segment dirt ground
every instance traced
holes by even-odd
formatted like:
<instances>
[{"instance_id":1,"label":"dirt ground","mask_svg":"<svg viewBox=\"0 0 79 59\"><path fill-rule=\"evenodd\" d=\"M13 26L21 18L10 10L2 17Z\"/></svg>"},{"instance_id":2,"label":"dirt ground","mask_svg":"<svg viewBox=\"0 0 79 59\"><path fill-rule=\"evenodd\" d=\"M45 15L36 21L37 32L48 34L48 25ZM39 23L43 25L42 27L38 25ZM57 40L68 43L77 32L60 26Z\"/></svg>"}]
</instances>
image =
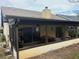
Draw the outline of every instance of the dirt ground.
<instances>
[{"instance_id":1,"label":"dirt ground","mask_svg":"<svg viewBox=\"0 0 79 59\"><path fill-rule=\"evenodd\" d=\"M74 45L60 49L55 51L51 51L47 53L34 57L30 58L27 59L75 59L75 56L79 54L79 44L76 44Z\"/></svg>"},{"instance_id":2,"label":"dirt ground","mask_svg":"<svg viewBox=\"0 0 79 59\"><path fill-rule=\"evenodd\" d=\"M0 44L0 59L15 59L10 55L6 55L5 52L5 48L3 48Z\"/></svg>"},{"instance_id":3,"label":"dirt ground","mask_svg":"<svg viewBox=\"0 0 79 59\"><path fill-rule=\"evenodd\" d=\"M75 56L79 54L79 44L77 44L64 48L58 50L52 51L49 52L35 57L29 58L27 59L75 59ZM5 54L4 53L4 49L0 47L0 59L14 59L12 58L6 58Z\"/></svg>"},{"instance_id":4,"label":"dirt ground","mask_svg":"<svg viewBox=\"0 0 79 59\"><path fill-rule=\"evenodd\" d=\"M4 50L1 46L0 48L0 59L6 59L4 52Z\"/></svg>"}]
</instances>

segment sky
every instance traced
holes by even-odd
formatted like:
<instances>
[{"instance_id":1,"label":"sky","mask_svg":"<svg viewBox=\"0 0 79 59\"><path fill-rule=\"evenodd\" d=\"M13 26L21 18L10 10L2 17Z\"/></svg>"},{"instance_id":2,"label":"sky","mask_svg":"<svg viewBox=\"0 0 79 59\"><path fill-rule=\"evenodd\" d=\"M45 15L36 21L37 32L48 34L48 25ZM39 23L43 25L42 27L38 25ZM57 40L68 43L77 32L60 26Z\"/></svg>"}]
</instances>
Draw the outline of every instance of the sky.
<instances>
[{"instance_id":1,"label":"sky","mask_svg":"<svg viewBox=\"0 0 79 59\"><path fill-rule=\"evenodd\" d=\"M51 11L53 14L59 14L70 15L74 15L72 16L79 14L79 0L0 0L0 7L4 6L5 7L14 7L18 8L32 10L41 11L46 7L44 6L48 6L48 7Z\"/></svg>"}]
</instances>

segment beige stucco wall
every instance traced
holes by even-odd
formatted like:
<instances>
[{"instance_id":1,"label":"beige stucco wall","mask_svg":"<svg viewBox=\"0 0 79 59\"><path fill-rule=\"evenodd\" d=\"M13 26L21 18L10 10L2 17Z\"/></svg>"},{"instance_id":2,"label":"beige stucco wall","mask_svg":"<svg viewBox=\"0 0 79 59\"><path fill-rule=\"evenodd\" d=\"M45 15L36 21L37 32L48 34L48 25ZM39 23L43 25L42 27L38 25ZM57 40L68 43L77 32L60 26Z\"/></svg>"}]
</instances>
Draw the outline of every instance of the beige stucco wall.
<instances>
[{"instance_id":1,"label":"beige stucco wall","mask_svg":"<svg viewBox=\"0 0 79 59\"><path fill-rule=\"evenodd\" d=\"M74 39L62 42L51 44L42 46L29 49L24 49L26 50L19 51L19 59L26 59L36 56L43 54L47 52L59 49L65 47L75 44L79 43L79 38L75 39Z\"/></svg>"},{"instance_id":2,"label":"beige stucco wall","mask_svg":"<svg viewBox=\"0 0 79 59\"><path fill-rule=\"evenodd\" d=\"M52 14L50 10L47 8L46 8L42 11L41 16L43 18L49 19L52 18Z\"/></svg>"},{"instance_id":3,"label":"beige stucco wall","mask_svg":"<svg viewBox=\"0 0 79 59\"><path fill-rule=\"evenodd\" d=\"M44 26L40 26L40 36L47 36L52 37L56 37L56 35L55 26L49 25L42 25Z\"/></svg>"},{"instance_id":4,"label":"beige stucco wall","mask_svg":"<svg viewBox=\"0 0 79 59\"><path fill-rule=\"evenodd\" d=\"M47 27L47 35L50 37L56 37L56 35L55 26L49 25Z\"/></svg>"},{"instance_id":5,"label":"beige stucco wall","mask_svg":"<svg viewBox=\"0 0 79 59\"><path fill-rule=\"evenodd\" d=\"M46 34L46 26L44 25L42 26L40 26L40 36L45 36Z\"/></svg>"},{"instance_id":6,"label":"beige stucco wall","mask_svg":"<svg viewBox=\"0 0 79 59\"><path fill-rule=\"evenodd\" d=\"M68 37L69 35L68 31L67 26L63 26L64 36L64 37Z\"/></svg>"}]
</instances>

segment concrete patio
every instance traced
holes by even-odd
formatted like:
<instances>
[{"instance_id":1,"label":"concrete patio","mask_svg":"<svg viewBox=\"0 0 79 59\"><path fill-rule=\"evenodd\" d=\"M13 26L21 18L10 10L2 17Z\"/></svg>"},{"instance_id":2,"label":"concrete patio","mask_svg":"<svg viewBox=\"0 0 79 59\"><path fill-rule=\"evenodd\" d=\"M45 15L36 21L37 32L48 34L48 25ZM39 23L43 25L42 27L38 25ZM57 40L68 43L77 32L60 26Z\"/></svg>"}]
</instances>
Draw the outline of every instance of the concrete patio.
<instances>
[{"instance_id":1,"label":"concrete patio","mask_svg":"<svg viewBox=\"0 0 79 59\"><path fill-rule=\"evenodd\" d=\"M54 51L60 49L64 47L64 48L69 46L74 45L78 43L79 43L79 38L75 39L74 39L66 41L53 44L46 45L38 47L33 48L20 51L19 52L19 58L22 59L26 59L34 57L41 55L42 55L51 51ZM61 53L62 53L62 52L61 51ZM50 54L50 53L49 52L49 54ZM48 57L48 59L49 59L49 58Z\"/></svg>"}]
</instances>

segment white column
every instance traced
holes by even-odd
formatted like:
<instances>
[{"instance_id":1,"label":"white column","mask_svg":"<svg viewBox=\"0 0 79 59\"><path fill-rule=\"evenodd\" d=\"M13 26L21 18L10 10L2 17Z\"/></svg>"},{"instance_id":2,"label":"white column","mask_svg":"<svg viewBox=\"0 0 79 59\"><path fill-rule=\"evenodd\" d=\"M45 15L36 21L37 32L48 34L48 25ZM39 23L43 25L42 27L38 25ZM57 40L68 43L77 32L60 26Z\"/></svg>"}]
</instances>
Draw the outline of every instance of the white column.
<instances>
[{"instance_id":1,"label":"white column","mask_svg":"<svg viewBox=\"0 0 79 59\"><path fill-rule=\"evenodd\" d=\"M8 47L9 46L10 49L11 47L10 39L9 35L10 37L9 33L10 35L9 30L9 23L8 22L4 22L3 25L4 26L3 31L6 41Z\"/></svg>"}]
</instances>

